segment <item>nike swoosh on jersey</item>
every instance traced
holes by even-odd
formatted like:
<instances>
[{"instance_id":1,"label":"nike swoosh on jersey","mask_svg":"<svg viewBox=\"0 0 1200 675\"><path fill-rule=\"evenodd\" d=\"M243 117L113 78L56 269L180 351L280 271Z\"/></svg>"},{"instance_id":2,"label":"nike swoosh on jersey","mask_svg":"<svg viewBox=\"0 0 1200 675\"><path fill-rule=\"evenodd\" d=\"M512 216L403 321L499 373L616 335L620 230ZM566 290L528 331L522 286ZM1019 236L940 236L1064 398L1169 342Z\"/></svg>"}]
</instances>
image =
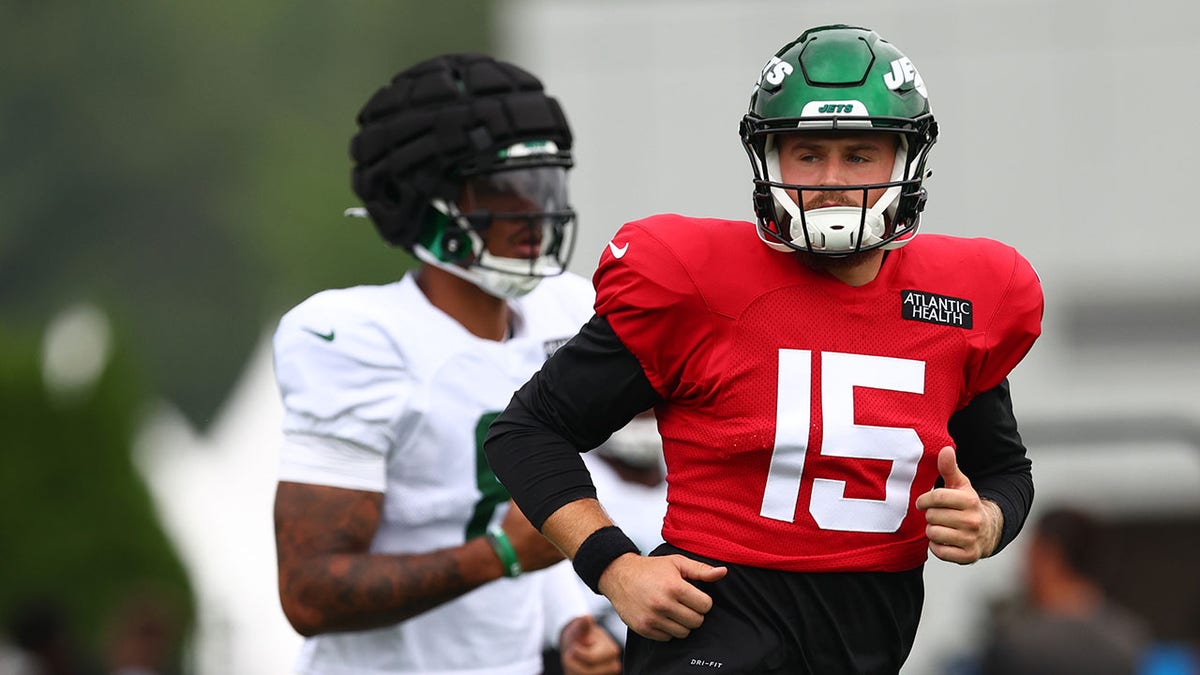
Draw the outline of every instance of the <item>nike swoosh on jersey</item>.
<instances>
[{"instance_id":1,"label":"nike swoosh on jersey","mask_svg":"<svg viewBox=\"0 0 1200 675\"><path fill-rule=\"evenodd\" d=\"M608 244L610 251L615 259L621 259L626 253L629 246L628 242L619 248L612 240Z\"/></svg>"},{"instance_id":2,"label":"nike swoosh on jersey","mask_svg":"<svg viewBox=\"0 0 1200 675\"><path fill-rule=\"evenodd\" d=\"M304 327L302 330L315 336L327 342L332 342L335 337L335 331L331 329L328 333L322 333L310 328Z\"/></svg>"}]
</instances>

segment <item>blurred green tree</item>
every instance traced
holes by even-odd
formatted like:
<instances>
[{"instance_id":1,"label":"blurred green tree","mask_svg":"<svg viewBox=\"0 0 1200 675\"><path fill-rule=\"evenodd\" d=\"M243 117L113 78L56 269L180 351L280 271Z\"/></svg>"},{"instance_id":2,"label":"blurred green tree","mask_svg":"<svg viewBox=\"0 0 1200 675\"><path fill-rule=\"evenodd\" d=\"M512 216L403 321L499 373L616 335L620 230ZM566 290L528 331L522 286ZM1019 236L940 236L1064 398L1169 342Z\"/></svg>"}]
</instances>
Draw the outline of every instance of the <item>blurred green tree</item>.
<instances>
[{"instance_id":1,"label":"blurred green tree","mask_svg":"<svg viewBox=\"0 0 1200 675\"><path fill-rule=\"evenodd\" d=\"M81 647L98 659L105 649L104 634L130 602L152 595L173 615L171 623L179 628L173 646L175 666L181 666L183 633L194 618L194 604L186 572L158 520L150 494L132 462L130 447L142 414L145 382L126 349L118 349L94 382L77 391L58 392L44 385L39 342L34 335L0 331L0 405L3 439L0 458L0 616L11 623L15 614L34 608L61 615L64 630L77 637Z\"/></svg>"},{"instance_id":2,"label":"blurred green tree","mask_svg":"<svg viewBox=\"0 0 1200 675\"><path fill-rule=\"evenodd\" d=\"M0 5L0 313L0 615L29 599L50 598L93 646L124 602L155 593L189 622L196 608L184 569L157 520L149 494L131 464L130 443L151 401L167 399L203 432L257 345L283 311L321 288L396 280L412 261L383 244L366 221L342 219L342 210L357 203L349 187L348 145L360 106L400 68L445 51L490 51L491 0L356 0L313 2L216 0L204 3L164 3L146 0L106 3L8 1ZM88 396L63 401L47 393L40 376L39 336L52 316L81 301L103 307L120 337L115 357Z\"/></svg>"},{"instance_id":3,"label":"blurred green tree","mask_svg":"<svg viewBox=\"0 0 1200 675\"><path fill-rule=\"evenodd\" d=\"M104 307L119 326L128 326L133 353L148 377L152 394L168 397L201 430L208 424L254 347L282 311L320 288L395 280L410 263L408 257L385 246L366 221L343 219L342 208L357 203L349 187L348 147L358 109L392 74L414 61L445 51L489 51L492 20L490 0L304 2L215 0L204 4L129 0L123 3L11 2L0 4L0 60L0 205L0 325L36 327L65 305L86 300Z\"/></svg>"}]
</instances>

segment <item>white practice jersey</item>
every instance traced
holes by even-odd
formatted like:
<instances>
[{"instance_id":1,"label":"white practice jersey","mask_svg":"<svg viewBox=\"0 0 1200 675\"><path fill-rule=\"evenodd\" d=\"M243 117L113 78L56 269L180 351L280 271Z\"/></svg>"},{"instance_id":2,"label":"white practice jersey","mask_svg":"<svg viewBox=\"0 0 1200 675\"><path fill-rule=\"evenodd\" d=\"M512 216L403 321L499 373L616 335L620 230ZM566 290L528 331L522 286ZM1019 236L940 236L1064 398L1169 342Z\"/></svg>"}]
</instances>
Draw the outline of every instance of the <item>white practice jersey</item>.
<instances>
[{"instance_id":1,"label":"white practice jersey","mask_svg":"<svg viewBox=\"0 0 1200 675\"><path fill-rule=\"evenodd\" d=\"M377 553L419 553L460 545L503 519L509 497L488 466L481 447L488 425L552 352L572 337L591 316L593 292L588 281L570 274L545 279L530 294L509 302L515 314L511 339L501 342L480 339L427 301L411 273L398 282L382 286L363 286L318 293L283 316L275 336L275 369L284 409L280 480L384 492L383 515L370 549ZM542 672L541 653L569 619L587 612L571 567L564 562L549 569L492 582L402 623L368 631L324 634L305 641L297 668L301 673L526 675Z\"/></svg>"}]
</instances>

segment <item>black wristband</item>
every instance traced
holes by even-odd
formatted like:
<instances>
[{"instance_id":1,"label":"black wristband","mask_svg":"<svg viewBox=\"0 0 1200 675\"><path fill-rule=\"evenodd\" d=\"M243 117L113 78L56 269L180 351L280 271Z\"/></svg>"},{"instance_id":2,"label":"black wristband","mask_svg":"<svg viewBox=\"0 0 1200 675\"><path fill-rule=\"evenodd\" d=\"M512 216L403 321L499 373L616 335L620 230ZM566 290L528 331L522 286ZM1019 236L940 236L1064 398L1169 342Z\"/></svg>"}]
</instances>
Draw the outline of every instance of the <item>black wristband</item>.
<instances>
[{"instance_id":1,"label":"black wristband","mask_svg":"<svg viewBox=\"0 0 1200 675\"><path fill-rule=\"evenodd\" d=\"M640 553L639 549L629 537L618 527L614 525L600 528L587 537L577 550L573 562L574 569L578 575L593 592L601 594L598 588L600 578L604 572L615 559L627 553Z\"/></svg>"}]
</instances>

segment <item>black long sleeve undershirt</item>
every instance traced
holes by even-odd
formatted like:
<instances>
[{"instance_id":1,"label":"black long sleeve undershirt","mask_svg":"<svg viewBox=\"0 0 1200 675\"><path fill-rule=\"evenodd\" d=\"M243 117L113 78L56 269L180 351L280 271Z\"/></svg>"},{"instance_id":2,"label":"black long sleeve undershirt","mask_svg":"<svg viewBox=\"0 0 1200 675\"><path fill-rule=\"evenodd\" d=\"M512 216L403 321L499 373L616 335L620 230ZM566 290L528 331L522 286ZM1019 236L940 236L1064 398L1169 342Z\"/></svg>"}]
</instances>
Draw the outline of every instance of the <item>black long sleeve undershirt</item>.
<instances>
[{"instance_id":1,"label":"black long sleeve undershirt","mask_svg":"<svg viewBox=\"0 0 1200 675\"><path fill-rule=\"evenodd\" d=\"M535 376L516 392L507 409L491 425L484 447L493 470L531 522L540 529L548 516L568 502L597 495L592 480L579 454L599 445L639 413L663 401L646 378L642 368L602 317L593 316L580 333L555 353ZM958 464L981 496L996 502L1004 517L1004 527L996 553L1014 539L1023 525L1033 501L1032 468L1017 430L1007 379L993 389L979 395L949 420L949 431L958 449Z\"/></svg>"},{"instance_id":2,"label":"black long sleeve undershirt","mask_svg":"<svg viewBox=\"0 0 1200 675\"><path fill-rule=\"evenodd\" d=\"M1031 509L1034 493L1030 461L1018 430L1011 399L1009 383L1006 378L997 386L976 396L967 406L952 415L948 423L948 430L955 443L959 467L970 480L979 496L993 501L999 506L1004 517L1003 528L1000 540L992 554L998 553L1019 534Z\"/></svg>"}]
</instances>

